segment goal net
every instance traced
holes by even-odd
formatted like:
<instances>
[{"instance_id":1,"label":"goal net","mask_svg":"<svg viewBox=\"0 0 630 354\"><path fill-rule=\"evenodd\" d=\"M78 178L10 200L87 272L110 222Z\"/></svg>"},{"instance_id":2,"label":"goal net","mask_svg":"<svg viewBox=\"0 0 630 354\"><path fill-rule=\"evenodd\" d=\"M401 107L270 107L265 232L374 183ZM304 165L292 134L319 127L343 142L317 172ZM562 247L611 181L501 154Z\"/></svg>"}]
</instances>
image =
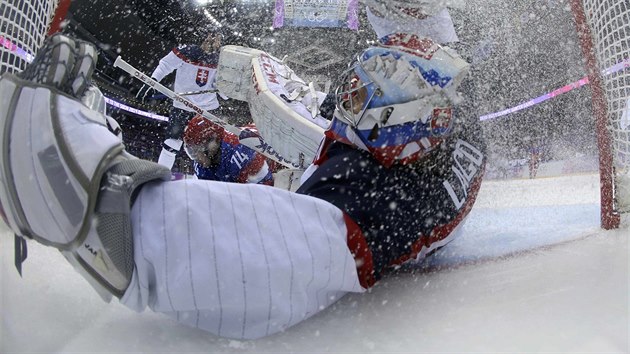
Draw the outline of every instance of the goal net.
<instances>
[{"instance_id":1,"label":"goal net","mask_svg":"<svg viewBox=\"0 0 630 354\"><path fill-rule=\"evenodd\" d=\"M0 73L9 72L18 72L23 70L26 65L33 57L38 48L42 45L52 21L55 9L59 1L57 0L2 0L0 3Z\"/></svg>"},{"instance_id":2,"label":"goal net","mask_svg":"<svg viewBox=\"0 0 630 354\"><path fill-rule=\"evenodd\" d=\"M597 122L597 129L600 158L600 169L602 216L602 227L607 228L618 227L620 215L630 213L630 2L615 0L572 0L571 5L575 17L582 50L584 54L592 88L594 112Z\"/></svg>"}]
</instances>

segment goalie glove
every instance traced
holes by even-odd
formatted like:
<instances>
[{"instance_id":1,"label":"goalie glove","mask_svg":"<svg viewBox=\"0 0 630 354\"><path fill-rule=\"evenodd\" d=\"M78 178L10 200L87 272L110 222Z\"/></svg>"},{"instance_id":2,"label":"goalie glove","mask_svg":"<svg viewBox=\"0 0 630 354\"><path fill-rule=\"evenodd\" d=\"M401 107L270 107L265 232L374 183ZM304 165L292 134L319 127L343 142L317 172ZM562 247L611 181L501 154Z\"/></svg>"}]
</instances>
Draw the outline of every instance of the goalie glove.
<instances>
[{"instance_id":1,"label":"goalie glove","mask_svg":"<svg viewBox=\"0 0 630 354\"><path fill-rule=\"evenodd\" d=\"M19 77L11 74L4 74L0 80L0 214L16 236L16 265L19 271L25 256L25 238L59 249L66 258L97 290L104 299L123 295L130 281L134 267L130 214L131 203L143 183L155 179L170 180L170 171L154 163L137 159L125 152L122 142L107 129L107 116L90 109L78 100L89 86L90 78L95 66L96 52L90 43L75 41L61 34L48 38L34 60Z\"/></svg>"}]
</instances>

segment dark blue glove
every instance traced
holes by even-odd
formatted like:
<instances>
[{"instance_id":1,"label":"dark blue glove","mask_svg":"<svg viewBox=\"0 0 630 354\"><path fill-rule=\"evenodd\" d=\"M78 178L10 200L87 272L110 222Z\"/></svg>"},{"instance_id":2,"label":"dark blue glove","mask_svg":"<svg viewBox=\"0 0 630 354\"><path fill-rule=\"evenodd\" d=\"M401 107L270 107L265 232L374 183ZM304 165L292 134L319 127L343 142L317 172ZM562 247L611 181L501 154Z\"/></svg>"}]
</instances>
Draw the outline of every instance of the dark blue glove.
<instances>
[{"instance_id":1,"label":"dark blue glove","mask_svg":"<svg viewBox=\"0 0 630 354\"><path fill-rule=\"evenodd\" d=\"M155 93L155 89L149 85L145 84L138 92L136 96L136 98L143 102L147 99L152 97Z\"/></svg>"}]
</instances>

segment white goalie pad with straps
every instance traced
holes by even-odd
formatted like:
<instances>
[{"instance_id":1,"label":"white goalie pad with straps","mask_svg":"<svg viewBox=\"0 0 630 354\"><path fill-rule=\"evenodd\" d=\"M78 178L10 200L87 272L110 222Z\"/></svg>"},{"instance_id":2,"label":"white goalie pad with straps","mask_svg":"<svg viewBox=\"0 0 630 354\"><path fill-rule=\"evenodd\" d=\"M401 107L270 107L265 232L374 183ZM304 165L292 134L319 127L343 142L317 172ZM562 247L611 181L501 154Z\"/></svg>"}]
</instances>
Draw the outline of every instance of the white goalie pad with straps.
<instances>
[{"instance_id":1,"label":"white goalie pad with straps","mask_svg":"<svg viewBox=\"0 0 630 354\"><path fill-rule=\"evenodd\" d=\"M221 49L217 77L217 88L231 98L248 102L253 119L262 138L286 159L303 168L312 162L323 135L324 130L330 123L319 115L319 106L325 97L325 93L316 91L312 83L307 83L298 76L280 60L262 51L250 48L235 46L226 46Z\"/></svg>"},{"instance_id":2,"label":"white goalie pad with straps","mask_svg":"<svg viewBox=\"0 0 630 354\"><path fill-rule=\"evenodd\" d=\"M88 211L94 208L99 187L100 178L113 158L123 150L122 142L108 130L104 116L76 102L45 87L38 87L11 75L5 75L0 83L1 112L2 120L0 142L3 154L0 171L3 186L0 190L0 200L10 227L14 230L19 230L21 235L35 239L41 243L63 249L68 249L86 232Z\"/></svg>"},{"instance_id":3,"label":"white goalie pad with straps","mask_svg":"<svg viewBox=\"0 0 630 354\"><path fill-rule=\"evenodd\" d=\"M329 122L318 114L319 106L325 95L312 90L291 71L283 64L272 57L262 53L258 58L252 59L252 76L254 89L250 91L248 100L252 117L260 133L271 146L286 158L304 167L311 163L315 156Z\"/></svg>"},{"instance_id":4,"label":"white goalie pad with straps","mask_svg":"<svg viewBox=\"0 0 630 354\"><path fill-rule=\"evenodd\" d=\"M0 215L15 234L16 266L21 275L22 264L26 257L26 239L32 239L40 243L57 248L97 291L104 300L122 296L130 281L134 267L132 234L129 215L133 197L142 184L155 179L169 180L171 171L154 163L138 159L125 152L121 139L109 131L106 115L91 109L79 101L90 84L96 58L96 50L92 45L59 34L48 38L32 62L19 75L5 74L0 77Z\"/></svg>"},{"instance_id":5,"label":"white goalie pad with straps","mask_svg":"<svg viewBox=\"0 0 630 354\"><path fill-rule=\"evenodd\" d=\"M216 84L217 90L231 99L243 101L247 101L249 92L252 87L252 77L251 60L264 52L256 49L232 45L228 45L221 47L218 65L217 64Z\"/></svg>"},{"instance_id":6,"label":"white goalie pad with straps","mask_svg":"<svg viewBox=\"0 0 630 354\"><path fill-rule=\"evenodd\" d=\"M109 301L113 295L121 297L129 284L133 268L133 246L129 216L132 197L139 186L148 181L158 179L165 180L170 177L170 171L154 163L138 159L126 153L122 141L107 128L107 116L88 108L77 100L66 96L55 89L45 87L6 73L0 80L0 211L5 221L15 234L58 249L75 268L97 291L104 300ZM16 266L21 270L18 257L16 244Z\"/></svg>"}]
</instances>

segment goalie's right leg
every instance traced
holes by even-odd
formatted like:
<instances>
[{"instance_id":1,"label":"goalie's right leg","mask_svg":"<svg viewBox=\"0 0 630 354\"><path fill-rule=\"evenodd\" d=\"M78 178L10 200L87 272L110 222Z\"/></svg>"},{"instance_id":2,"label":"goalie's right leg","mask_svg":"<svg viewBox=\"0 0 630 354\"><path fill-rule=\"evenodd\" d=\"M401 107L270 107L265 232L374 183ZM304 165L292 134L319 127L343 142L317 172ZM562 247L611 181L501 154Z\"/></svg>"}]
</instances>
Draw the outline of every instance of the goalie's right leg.
<instances>
[{"instance_id":1,"label":"goalie's right leg","mask_svg":"<svg viewBox=\"0 0 630 354\"><path fill-rule=\"evenodd\" d=\"M122 295L129 284L133 268L133 243L129 218L131 200L140 186L149 180L170 178L170 172L156 164L138 159L126 153L120 139L108 131L105 115L89 109L78 101L87 87L94 64L96 52L89 44L75 41L63 36L55 36L49 39L32 64L18 77L6 73L0 80L0 206L2 217L15 234L59 249L66 257L96 288L105 299Z\"/></svg>"}]
</instances>

